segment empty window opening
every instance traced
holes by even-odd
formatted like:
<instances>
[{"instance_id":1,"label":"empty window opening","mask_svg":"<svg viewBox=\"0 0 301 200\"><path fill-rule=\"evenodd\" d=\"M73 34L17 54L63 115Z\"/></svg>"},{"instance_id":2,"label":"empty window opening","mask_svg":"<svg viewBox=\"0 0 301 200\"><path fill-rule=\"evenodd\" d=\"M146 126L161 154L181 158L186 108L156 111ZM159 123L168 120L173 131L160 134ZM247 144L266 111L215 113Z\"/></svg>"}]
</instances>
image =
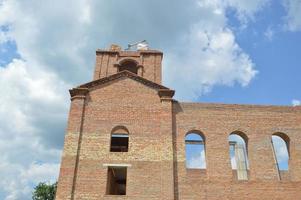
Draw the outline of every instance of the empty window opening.
<instances>
[{"instance_id":1,"label":"empty window opening","mask_svg":"<svg viewBox=\"0 0 301 200\"><path fill-rule=\"evenodd\" d=\"M272 145L276 168L278 172L278 176L280 180L286 179L288 174L289 166L289 138L285 134L279 133L280 134L276 134L272 135L272 141L271 139Z\"/></svg>"},{"instance_id":2,"label":"empty window opening","mask_svg":"<svg viewBox=\"0 0 301 200\"><path fill-rule=\"evenodd\" d=\"M128 152L129 138L129 133L127 128L123 126L118 126L114 128L111 133L111 138L110 151L113 152Z\"/></svg>"},{"instance_id":3,"label":"empty window opening","mask_svg":"<svg viewBox=\"0 0 301 200\"><path fill-rule=\"evenodd\" d=\"M107 194L110 195L126 195L126 186L127 172L127 168L125 167L117 167L112 166L108 167L107 186Z\"/></svg>"},{"instance_id":4,"label":"empty window opening","mask_svg":"<svg viewBox=\"0 0 301 200\"><path fill-rule=\"evenodd\" d=\"M128 152L128 144L129 138L127 134L120 134L116 133L118 134L112 134L111 137L111 146L110 151L113 152Z\"/></svg>"},{"instance_id":5,"label":"empty window opening","mask_svg":"<svg viewBox=\"0 0 301 200\"><path fill-rule=\"evenodd\" d=\"M191 169L206 169L206 165L205 148L205 144L204 137L203 137L198 133L190 133L186 135L185 140L186 168Z\"/></svg>"},{"instance_id":6,"label":"empty window opening","mask_svg":"<svg viewBox=\"0 0 301 200\"><path fill-rule=\"evenodd\" d=\"M241 133L237 134L238 133L233 133L229 135L229 150L232 170L235 172L236 170L236 175L238 180L248 180L248 172L249 166L247 154L247 145L246 140L246 136Z\"/></svg>"},{"instance_id":7,"label":"empty window opening","mask_svg":"<svg viewBox=\"0 0 301 200\"><path fill-rule=\"evenodd\" d=\"M119 67L118 70L119 72L122 71L126 70L131 72L135 74L139 73L138 72L138 69L137 64L133 61L128 60L123 62L122 62Z\"/></svg>"}]
</instances>

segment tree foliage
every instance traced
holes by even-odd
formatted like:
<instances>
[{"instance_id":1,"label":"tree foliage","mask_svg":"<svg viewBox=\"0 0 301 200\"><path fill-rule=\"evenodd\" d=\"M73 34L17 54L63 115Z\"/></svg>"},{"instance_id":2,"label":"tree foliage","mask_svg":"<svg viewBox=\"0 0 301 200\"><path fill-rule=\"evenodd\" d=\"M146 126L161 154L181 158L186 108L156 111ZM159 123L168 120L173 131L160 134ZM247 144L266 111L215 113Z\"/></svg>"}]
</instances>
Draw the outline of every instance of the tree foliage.
<instances>
[{"instance_id":1,"label":"tree foliage","mask_svg":"<svg viewBox=\"0 0 301 200\"><path fill-rule=\"evenodd\" d=\"M55 199L55 195L57 187L57 182L53 184L39 183L34 189L34 190L32 198L34 200L53 200Z\"/></svg>"}]
</instances>

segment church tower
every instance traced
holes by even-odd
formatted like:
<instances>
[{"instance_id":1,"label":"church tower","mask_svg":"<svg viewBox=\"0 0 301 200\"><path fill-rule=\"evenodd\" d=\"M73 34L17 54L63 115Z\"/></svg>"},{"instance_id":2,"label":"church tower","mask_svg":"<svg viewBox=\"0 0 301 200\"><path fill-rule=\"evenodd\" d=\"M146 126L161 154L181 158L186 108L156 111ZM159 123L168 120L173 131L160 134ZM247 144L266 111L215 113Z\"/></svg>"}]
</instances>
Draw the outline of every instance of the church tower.
<instances>
[{"instance_id":1,"label":"church tower","mask_svg":"<svg viewBox=\"0 0 301 200\"><path fill-rule=\"evenodd\" d=\"M159 51L146 49L131 51L126 51L113 44L110 49L96 51L96 61L93 81L79 86L70 90L71 103L60 172L56 200L66 200L85 199L89 200L110 199L118 199L126 197L126 199L174 199L173 150L172 117L172 99L174 91L161 85L161 64L163 53Z\"/></svg>"},{"instance_id":2,"label":"church tower","mask_svg":"<svg viewBox=\"0 0 301 200\"><path fill-rule=\"evenodd\" d=\"M162 69L161 68L163 53L159 51L153 50L124 51L120 50L122 49L116 45L112 45L109 50L102 50L98 49L96 52L96 60L94 76L94 80L110 76L119 72L126 70L146 79L161 85L161 73Z\"/></svg>"},{"instance_id":3,"label":"church tower","mask_svg":"<svg viewBox=\"0 0 301 200\"><path fill-rule=\"evenodd\" d=\"M229 199L233 200L248 199L301 199L301 148L297 145L301 143L301 107L225 104L180 102L173 99L174 91L161 84L162 52L145 48L133 50L124 50L113 44L110 49L96 50L96 61L93 81L81 85L70 90L71 102L56 196L56 200L113 200L117 199L138 200L212 200ZM287 151L287 159L277 159L277 148L272 141L276 137L284 143L281 148Z\"/></svg>"}]
</instances>

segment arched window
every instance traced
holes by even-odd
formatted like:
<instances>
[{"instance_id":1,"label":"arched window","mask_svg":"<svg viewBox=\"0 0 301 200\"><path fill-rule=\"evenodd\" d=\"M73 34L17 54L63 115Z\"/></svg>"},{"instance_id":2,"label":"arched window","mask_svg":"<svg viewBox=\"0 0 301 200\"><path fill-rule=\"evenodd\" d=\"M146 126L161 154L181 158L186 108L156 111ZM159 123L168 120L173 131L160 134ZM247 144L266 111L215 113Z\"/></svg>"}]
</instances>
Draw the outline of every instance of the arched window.
<instances>
[{"instance_id":1,"label":"arched window","mask_svg":"<svg viewBox=\"0 0 301 200\"><path fill-rule=\"evenodd\" d=\"M113 152L128 152L129 134L128 130L125 127L119 126L113 129L111 133L111 142L110 151Z\"/></svg>"},{"instance_id":2,"label":"arched window","mask_svg":"<svg viewBox=\"0 0 301 200\"><path fill-rule=\"evenodd\" d=\"M206 167L205 148L205 141L204 137L201 133L197 132L191 132L187 134L185 138L185 144L186 164L186 168L191 169L205 169Z\"/></svg>"},{"instance_id":3,"label":"arched window","mask_svg":"<svg viewBox=\"0 0 301 200\"><path fill-rule=\"evenodd\" d=\"M131 72L135 74L139 73L138 72L138 67L136 62L132 60L126 60L122 62L121 62L118 68L119 73L120 72L126 70Z\"/></svg>"},{"instance_id":4,"label":"arched window","mask_svg":"<svg viewBox=\"0 0 301 200\"><path fill-rule=\"evenodd\" d=\"M272 135L272 141L271 139L273 151L274 155L276 168L278 172L280 180L285 179L286 173L288 172L289 168L289 143L290 139L289 138L286 134L282 133L276 133Z\"/></svg>"},{"instance_id":5,"label":"arched window","mask_svg":"<svg viewBox=\"0 0 301 200\"><path fill-rule=\"evenodd\" d=\"M248 170L249 166L247 154L247 136L241 132L234 132L230 134L228 138L229 142L229 148L231 163L232 170L235 170L237 175L237 179L240 180L248 180Z\"/></svg>"}]
</instances>

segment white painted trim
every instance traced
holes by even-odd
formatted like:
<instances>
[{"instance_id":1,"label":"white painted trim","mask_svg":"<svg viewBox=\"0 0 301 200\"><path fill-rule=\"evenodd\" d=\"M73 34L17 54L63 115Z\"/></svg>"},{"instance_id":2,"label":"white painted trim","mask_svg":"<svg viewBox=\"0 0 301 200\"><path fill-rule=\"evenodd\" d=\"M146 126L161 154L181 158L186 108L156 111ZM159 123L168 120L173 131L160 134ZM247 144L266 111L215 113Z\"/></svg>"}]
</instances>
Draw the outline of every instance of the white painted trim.
<instances>
[{"instance_id":1,"label":"white painted trim","mask_svg":"<svg viewBox=\"0 0 301 200\"><path fill-rule=\"evenodd\" d=\"M130 167L133 165L129 164L118 164L104 163L103 166L106 167Z\"/></svg>"}]
</instances>

